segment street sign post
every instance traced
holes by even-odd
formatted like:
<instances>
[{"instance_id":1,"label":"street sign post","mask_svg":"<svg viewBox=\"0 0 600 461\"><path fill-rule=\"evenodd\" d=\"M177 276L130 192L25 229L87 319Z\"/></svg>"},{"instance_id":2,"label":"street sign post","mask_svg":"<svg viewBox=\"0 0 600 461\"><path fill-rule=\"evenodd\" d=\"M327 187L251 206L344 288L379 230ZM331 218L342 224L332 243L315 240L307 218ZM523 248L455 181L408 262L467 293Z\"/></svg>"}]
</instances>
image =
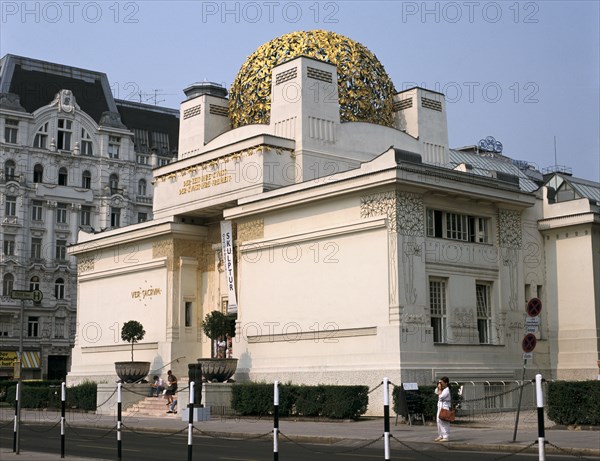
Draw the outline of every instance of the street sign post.
<instances>
[{"instance_id":1,"label":"street sign post","mask_svg":"<svg viewBox=\"0 0 600 461\"><path fill-rule=\"evenodd\" d=\"M36 302L40 302L43 298L43 293L39 290L12 290L11 294L11 298L17 300L30 300Z\"/></svg>"},{"instance_id":2,"label":"street sign post","mask_svg":"<svg viewBox=\"0 0 600 461\"><path fill-rule=\"evenodd\" d=\"M537 343L537 339L534 333L529 333L527 334L526 334L522 341L522 348L525 353L530 353L534 350Z\"/></svg>"},{"instance_id":3,"label":"street sign post","mask_svg":"<svg viewBox=\"0 0 600 461\"><path fill-rule=\"evenodd\" d=\"M531 298L527 303L526 311L528 316L532 317L536 317L537 316L541 313L542 309L542 303L540 299L538 298Z\"/></svg>"}]
</instances>

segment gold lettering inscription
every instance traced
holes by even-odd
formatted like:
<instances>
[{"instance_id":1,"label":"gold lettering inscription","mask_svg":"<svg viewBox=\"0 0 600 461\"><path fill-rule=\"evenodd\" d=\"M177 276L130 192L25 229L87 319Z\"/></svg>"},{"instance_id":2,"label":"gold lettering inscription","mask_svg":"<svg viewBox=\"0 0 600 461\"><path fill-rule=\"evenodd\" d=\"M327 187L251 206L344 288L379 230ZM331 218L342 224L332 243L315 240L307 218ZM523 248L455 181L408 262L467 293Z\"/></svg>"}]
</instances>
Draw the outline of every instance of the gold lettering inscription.
<instances>
[{"instance_id":1,"label":"gold lettering inscription","mask_svg":"<svg viewBox=\"0 0 600 461\"><path fill-rule=\"evenodd\" d=\"M220 170L215 172L206 174L183 181L183 187L179 189L179 195L183 195L189 193L226 183L231 182L232 176L225 170Z\"/></svg>"},{"instance_id":2,"label":"gold lettering inscription","mask_svg":"<svg viewBox=\"0 0 600 461\"><path fill-rule=\"evenodd\" d=\"M161 294L161 289L159 288L151 288L147 289L143 289L134 291L131 292L131 297L134 299L143 299Z\"/></svg>"}]
</instances>

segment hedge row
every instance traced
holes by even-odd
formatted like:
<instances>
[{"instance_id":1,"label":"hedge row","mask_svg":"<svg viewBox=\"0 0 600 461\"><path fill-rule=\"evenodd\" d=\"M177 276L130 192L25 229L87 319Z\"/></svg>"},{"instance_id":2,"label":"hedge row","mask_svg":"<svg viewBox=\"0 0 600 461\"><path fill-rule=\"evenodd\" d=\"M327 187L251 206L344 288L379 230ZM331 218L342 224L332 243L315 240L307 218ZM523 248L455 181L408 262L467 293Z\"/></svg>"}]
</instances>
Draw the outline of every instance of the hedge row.
<instances>
[{"instance_id":1,"label":"hedge row","mask_svg":"<svg viewBox=\"0 0 600 461\"><path fill-rule=\"evenodd\" d=\"M339 419L357 419L366 412L368 404L368 386L341 386L325 385L311 386L286 384L279 386L279 416L286 416L325 417ZM232 408L241 415L263 416L273 414L273 385L264 383L242 383L233 385L232 398Z\"/></svg>"},{"instance_id":2,"label":"hedge row","mask_svg":"<svg viewBox=\"0 0 600 461\"><path fill-rule=\"evenodd\" d=\"M408 406L411 413L419 413L424 415L427 420L436 420L438 397L435 393L436 385L423 385L416 391L405 391ZM401 414L400 405L401 407L400 397L401 387L395 386L392 393L393 403L393 409L396 414ZM454 405L459 400L458 389L456 386L450 385L451 398Z\"/></svg>"},{"instance_id":3,"label":"hedge row","mask_svg":"<svg viewBox=\"0 0 600 461\"><path fill-rule=\"evenodd\" d=\"M567 381L556 381L548 383L547 397L548 415L549 419L558 424L571 425L600 425L600 380L594 381L579 381L575 382Z\"/></svg>"},{"instance_id":4,"label":"hedge row","mask_svg":"<svg viewBox=\"0 0 600 461\"><path fill-rule=\"evenodd\" d=\"M60 381L39 381L37 382L24 382L21 395L21 408L61 408L61 388ZM69 408L76 408L84 410L96 410L96 404L97 384L93 382L85 382L79 385L66 388L66 406ZM16 382L3 382L2 387L6 389L6 401L12 405L15 403L16 391Z\"/></svg>"}]
</instances>

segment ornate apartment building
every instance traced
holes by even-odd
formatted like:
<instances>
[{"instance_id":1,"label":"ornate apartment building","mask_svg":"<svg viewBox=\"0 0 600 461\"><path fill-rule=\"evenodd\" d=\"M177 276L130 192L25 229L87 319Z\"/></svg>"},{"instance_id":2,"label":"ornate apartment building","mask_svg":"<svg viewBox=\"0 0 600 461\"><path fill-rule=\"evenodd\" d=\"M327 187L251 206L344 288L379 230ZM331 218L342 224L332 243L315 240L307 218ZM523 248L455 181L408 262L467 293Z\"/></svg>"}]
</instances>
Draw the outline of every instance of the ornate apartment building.
<instances>
[{"instance_id":1,"label":"ornate apartment building","mask_svg":"<svg viewBox=\"0 0 600 461\"><path fill-rule=\"evenodd\" d=\"M177 156L179 111L155 106L113 99L107 76L103 73L6 54L0 61L0 241L0 277L2 281L0 304L0 379L11 377L21 341L23 349L23 378L64 378L70 366L70 357L76 329L77 274L76 259L67 253L67 248L76 242L79 231L93 234L152 219L152 168L169 164ZM11 299L12 290L41 290L44 298L39 303ZM23 301L23 318L20 313Z\"/></svg>"}]
</instances>

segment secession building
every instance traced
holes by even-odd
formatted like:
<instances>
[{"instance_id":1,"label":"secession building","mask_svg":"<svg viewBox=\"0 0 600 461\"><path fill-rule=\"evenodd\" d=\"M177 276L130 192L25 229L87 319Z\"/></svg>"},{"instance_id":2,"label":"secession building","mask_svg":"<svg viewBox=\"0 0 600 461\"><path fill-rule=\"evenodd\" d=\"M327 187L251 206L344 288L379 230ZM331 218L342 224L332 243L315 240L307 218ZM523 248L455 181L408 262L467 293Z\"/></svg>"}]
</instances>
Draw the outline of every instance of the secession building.
<instances>
[{"instance_id":1,"label":"secession building","mask_svg":"<svg viewBox=\"0 0 600 461\"><path fill-rule=\"evenodd\" d=\"M169 366L185 377L188 363L210 355L211 346L199 327L204 316L215 309L227 312L236 319L236 333L229 352L239 359L236 379L291 381L297 383L361 383L375 387L385 375L397 382L429 383L443 374L456 381L521 379L526 302L535 296L544 303L529 369L555 378L596 378L598 357L599 299L599 185L556 173L547 176L548 188L539 172L499 155L475 149L449 150L445 96L420 87L398 92L375 56L361 44L327 31L287 33L258 48L243 64L229 92L212 83L193 84L185 90L187 99L181 104L178 161L154 170L153 220L96 234L80 232L78 243L68 251L78 259L78 327L69 382L87 379L116 382L113 362L129 358L129 345L118 340L121 323L134 319L143 322L147 336L136 346L135 359L150 361L155 371L179 358L186 358ZM232 265L222 250L220 221L232 223L234 251Z\"/></svg>"},{"instance_id":2,"label":"secession building","mask_svg":"<svg viewBox=\"0 0 600 461\"><path fill-rule=\"evenodd\" d=\"M69 368L76 327L76 303L77 283L75 258L66 253L68 246L76 243L78 232L90 235L152 219L152 168L170 163L176 155L178 140L178 111L113 99L106 74L7 54L0 61L0 240L0 277L2 284L0 303L0 379L12 377L21 339L23 346L23 378L64 379ZM20 313L21 301L11 298L12 290L42 290L42 302L25 301L23 320Z\"/></svg>"}]
</instances>

